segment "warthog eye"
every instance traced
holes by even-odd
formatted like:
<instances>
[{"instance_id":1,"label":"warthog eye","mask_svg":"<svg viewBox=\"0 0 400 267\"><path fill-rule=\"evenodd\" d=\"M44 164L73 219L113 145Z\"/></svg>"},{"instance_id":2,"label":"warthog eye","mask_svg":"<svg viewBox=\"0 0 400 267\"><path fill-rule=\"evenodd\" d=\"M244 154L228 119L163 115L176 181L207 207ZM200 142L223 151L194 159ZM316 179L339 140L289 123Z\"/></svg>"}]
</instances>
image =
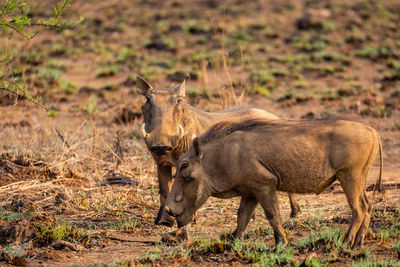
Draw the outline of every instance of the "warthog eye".
<instances>
[{"instance_id":1,"label":"warthog eye","mask_svg":"<svg viewBox=\"0 0 400 267\"><path fill-rule=\"evenodd\" d=\"M191 179L190 174L190 172L188 168L189 164L190 163L183 163L180 168L180 173L182 177L183 177L185 181L187 181Z\"/></svg>"},{"instance_id":2,"label":"warthog eye","mask_svg":"<svg viewBox=\"0 0 400 267\"><path fill-rule=\"evenodd\" d=\"M183 163L181 166L180 170L182 170L186 169L189 165L188 163Z\"/></svg>"}]
</instances>

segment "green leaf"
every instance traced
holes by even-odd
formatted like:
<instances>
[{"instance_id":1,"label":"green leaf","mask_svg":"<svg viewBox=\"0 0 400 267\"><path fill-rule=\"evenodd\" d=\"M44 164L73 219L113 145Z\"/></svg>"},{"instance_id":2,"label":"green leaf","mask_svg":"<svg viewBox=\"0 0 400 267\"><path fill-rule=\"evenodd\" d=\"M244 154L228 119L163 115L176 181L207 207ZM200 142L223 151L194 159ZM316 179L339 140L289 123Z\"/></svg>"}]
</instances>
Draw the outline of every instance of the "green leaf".
<instances>
[{"instance_id":1,"label":"green leaf","mask_svg":"<svg viewBox=\"0 0 400 267\"><path fill-rule=\"evenodd\" d=\"M49 117L55 117L57 113L54 109L55 108L51 108L49 113Z\"/></svg>"},{"instance_id":2,"label":"green leaf","mask_svg":"<svg viewBox=\"0 0 400 267\"><path fill-rule=\"evenodd\" d=\"M14 32L10 32L9 37L8 35L8 40L9 40L13 39L14 35Z\"/></svg>"},{"instance_id":3,"label":"green leaf","mask_svg":"<svg viewBox=\"0 0 400 267\"><path fill-rule=\"evenodd\" d=\"M25 3L21 3L21 5L20 6L22 10L24 15L27 15L29 11L29 8L27 4Z\"/></svg>"},{"instance_id":4,"label":"green leaf","mask_svg":"<svg viewBox=\"0 0 400 267\"><path fill-rule=\"evenodd\" d=\"M56 8L57 7L53 7L53 16L57 16L58 12Z\"/></svg>"},{"instance_id":5,"label":"green leaf","mask_svg":"<svg viewBox=\"0 0 400 267\"><path fill-rule=\"evenodd\" d=\"M1 80L4 76L4 74L1 70L0 72L0 78Z\"/></svg>"},{"instance_id":6,"label":"green leaf","mask_svg":"<svg viewBox=\"0 0 400 267\"><path fill-rule=\"evenodd\" d=\"M57 25L58 23L58 21L54 18L53 17L49 19L49 24L52 25Z\"/></svg>"},{"instance_id":7,"label":"green leaf","mask_svg":"<svg viewBox=\"0 0 400 267\"><path fill-rule=\"evenodd\" d=\"M8 88L9 84L9 82L4 80L2 83L2 85L6 90Z\"/></svg>"},{"instance_id":8,"label":"green leaf","mask_svg":"<svg viewBox=\"0 0 400 267\"><path fill-rule=\"evenodd\" d=\"M29 33L25 35L27 36L26 37L29 39L31 39L37 35L34 33Z\"/></svg>"}]
</instances>

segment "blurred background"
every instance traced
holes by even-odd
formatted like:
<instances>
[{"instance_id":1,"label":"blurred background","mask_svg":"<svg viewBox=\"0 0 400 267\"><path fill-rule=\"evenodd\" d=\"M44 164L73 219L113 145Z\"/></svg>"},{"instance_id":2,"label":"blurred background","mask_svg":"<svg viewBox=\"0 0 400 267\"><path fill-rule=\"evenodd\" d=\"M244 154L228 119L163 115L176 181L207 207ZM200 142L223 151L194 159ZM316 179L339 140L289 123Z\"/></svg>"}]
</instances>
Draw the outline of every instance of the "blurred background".
<instances>
[{"instance_id":1,"label":"blurred background","mask_svg":"<svg viewBox=\"0 0 400 267\"><path fill-rule=\"evenodd\" d=\"M136 75L146 78L155 88L167 88L187 79L187 95L191 104L208 111L218 110L238 105L249 104L266 109L284 118L315 118L336 115L362 118L388 133L388 142L395 142L385 147L386 152L399 151L398 135L400 127L400 2L395 0L374 1L370 0L304 1L206 1L115 1L77 0L65 9L62 18L74 22L84 19L76 28L60 30L33 28L30 32L41 32L31 40L25 40L16 33L11 41L4 32L0 45L0 53L13 57L12 61L0 64L6 78L16 79L34 97L39 97L48 108L53 108L60 118L85 118L98 119L100 124L141 120L141 107L144 98L136 94ZM3 107L0 112L6 113L13 109L22 111L18 105L28 104L30 120L42 121L43 111L21 98L16 107L8 107L16 102L13 96L1 90L0 103ZM58 1L29 1L29 17L34 21L51 16L53 7Z\"/></svg>"},{"instance_id":2,"label":"blurred background","mask_svg":"<svg viewBox=\"0 0 400 267\"><path fill-rule=\"evenodd\" d=\"M11 40L6 32L0 30L0 56L6 55L13 60L0 62L1 79L17 81L33 100L43 104L45 108L12 93L0 89L0 192L2 220L13 214L15 206L23 202L22 214L41 212L58 219L68 220L69 224L87 231L84 221L107 232L110 228L134 232L138 229L144 234L165 233L165 229L155 228L152 223L158 206L158 192L155 165L140 136L141 106L146 100L136 93L136 76L140 75L157 88L168 88L186 80L188 102L202 110L211 111L247 104L265 109L284 118L317 118L337 115L361 120L373 125L381 134L385 156L384 182L399 184L400 141L400 0L285 0L235 0L213 1L156 0L142 1L112 0L75 0L63 11L62 18L74 22L84 19L76 28L62 30L33 27L27 31L40 33L30 41L15 33ZM300 198L305 218L326 210L321 203L327 204L332 212L345 208L344 194L332 196L309 196ZM199 225L207 225L223 212L228 212L219 222L234 225L237 202L216 200L200 215ZM34 22L53 15L52 8L59 0L29 1L29 16ZM139 186L121 187L100 186L114 173L139 182ZM397 190L390 193L387 201L399 205ZM368 183L374 183L378 170L376 163L370 173ZM282 213L285 217L289 211L287 199L283 196ZM107 219L121 226L99 225ZM113 252L105 251L102 257L106 260ZM211 224L217 233L221 224ZM77 263L97 262L95 257L90 261ZM209 227L204 232L213 232ZM122 246L121 253L127 248Z\"/></svg>"},{"instance_id":3,"label":"blurred background","mask_svg":"<svg viewBox=\"0 0 400 267\"><path fill-rule=\"evenodd\" d=\"M188 95L195 104L206 98L210 109L215 109L211 103L228 106L248 101L241 95L249 98L250 102L286 116L280 109L287 108L290 116L309 117L335 113L354 114L379 118L390 117L397 112L400 90L400 54L399 43L400 3L394 0L376 1L207 1L81 1L77 0L63 13L63 18L77 21L81 15L86 18L75 30L45 31L30 41L22 41L19 37L9 41L2 39L0 51L16 57L11 65L13 77L18 77L27 85L34 95L39 95L52 103L81 100L84 96L94 94L107 101L108 92L131 92L131 98L121 98L121 102L128 100L131 108L137 107L135 92L136 75L140 75L159 87L165 87L184 79L188 80ZM51 7L58 1L31 1L29 14L33 19L52 14Z\"/></svg>"}]
</instances>

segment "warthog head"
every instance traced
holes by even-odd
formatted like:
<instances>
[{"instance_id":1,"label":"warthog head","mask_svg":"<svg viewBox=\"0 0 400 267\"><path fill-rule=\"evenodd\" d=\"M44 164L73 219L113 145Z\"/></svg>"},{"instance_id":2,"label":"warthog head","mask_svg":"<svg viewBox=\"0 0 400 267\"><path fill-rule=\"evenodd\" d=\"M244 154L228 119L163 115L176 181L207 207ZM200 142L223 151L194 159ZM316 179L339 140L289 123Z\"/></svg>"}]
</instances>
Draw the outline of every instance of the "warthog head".
<instances>
[{"instance_id":1,"label":"warthog head","mask_svg":"<svg viewBox=\"0 0 400 267\"><path fill-rule=\"evenodd\" d=\"M138 93L144 96L147 100L142 107L143 118L143 123L141 127L141 131L148 147L151 152L158 157L165 157L173 150L179 141L184 136L185 132L184 128L185 126L183 118L184 117L182 101L184 101L185 91L185 81L173 89L167 90L154 90L148 82L137 76L137 81Z\"/></svg>"},{"instance_id":2,"label":"warthog head","mask_svg":"<svg viewBox=\"0 0 400 267\"><path fill-rule=\"evenodd\" d=\"M179 161L177 163L177 170L170 194L167 199L165 210L172 216L176 217L178 227L186 226L192 219L193 215L206 201L211 195L211 191L208 182L208 178L203 168L202 163L203 154L200 147L200 140L197 136L193 141L193 142L189 151L180 157Z\"/></svg>"}]
</instances>

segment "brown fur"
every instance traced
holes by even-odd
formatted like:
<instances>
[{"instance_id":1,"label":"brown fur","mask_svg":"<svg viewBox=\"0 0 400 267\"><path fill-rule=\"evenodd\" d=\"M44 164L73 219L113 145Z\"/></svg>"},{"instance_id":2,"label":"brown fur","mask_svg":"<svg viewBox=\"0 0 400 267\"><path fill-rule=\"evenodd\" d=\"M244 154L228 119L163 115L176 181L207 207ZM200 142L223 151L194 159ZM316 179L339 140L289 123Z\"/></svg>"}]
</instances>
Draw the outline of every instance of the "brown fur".
<instances>
[{"instance_id":1,"label":"brown fur","mask_svg":"<svg viewBox=\"0 0 400 267\"><path fill-rule=\"evenodd\" d=\"M193 135L198 136L202 134L214 124L224 120L257 118L274 119L278 119L278 117L263 110L247 107L239 107L218 112L205 112L189 105L185 100L185 82L175 88L158 90L152 88L150 84L139 76L137 79L138 93L146 97L147 101L142 107L144 118L146 136L145 141L157 165L158 176L160 192L160 202L161 206L156 220L156 224L162 224L168 226L172 226L173 222L172 218L162 210L169 192L172 181L172 167L174 167L180 155L188 151L191 139ZM300 210L294 196L290 196L291 206L293 207L291 216L295 217ZM180 124L184 130L185 134L179 138L178 127ZM156 147L165 147L169 149L166 153L161 153Z\"/></svg>"},{"instance_id":2,"label":"brown fur","mask_svg":"<svg viewBox=\"0 0 400 267\"><path fill-rule=\"evenodd\" d=\"M329 117L331 118L326 118L303 120L274 120L252 119L244 121L232 120L219 122L214 125L202 135L200 137L201 144L207 144L207 143L224 137L238 131L266 130L272 126L274 130L289 131L295 133L304 131L303 127L307 128L312 127L316 124L321 123L325 124L328 123L333 123L339 120L358 122L357 120L341 118L342 117ZM380 165L379 175L375 185L374 191L378 191L380 193L384 193L384 188L382 184L383 160L382 143L378 134L379 143ZM300 122L301 128L292 127Z\"/></svg>"},{"instance_id":3,"label":"brown fur","mask_svg":"<svg viewBox=\"0 0 400 267\"><path fill-rule=\"evenodd\" d=\"M341 183L353 214L353 219L344 241L354 247L362 245L368 226L373 207L368 202L364 189L368 172L379 149L381 153L381 143L378 133L371 127L362 123L336 119L308 120L276 120L272 121L255 119L245 121L234 121L222 122L215 125L199 138L194 139L189 152L181 156L177 164L177 174L167 201L166 211L176 217L179 226L183 226L190 221L193 213L211 196L222 198L241 196L241 202L238 213L238 225L234 235L239 238L244 231L257 204L261 203L266 215L274 230L276 243L286 241L280 219L276 191L299 193L320 193L336 180Z\"/></svg>"}]
</instances>

